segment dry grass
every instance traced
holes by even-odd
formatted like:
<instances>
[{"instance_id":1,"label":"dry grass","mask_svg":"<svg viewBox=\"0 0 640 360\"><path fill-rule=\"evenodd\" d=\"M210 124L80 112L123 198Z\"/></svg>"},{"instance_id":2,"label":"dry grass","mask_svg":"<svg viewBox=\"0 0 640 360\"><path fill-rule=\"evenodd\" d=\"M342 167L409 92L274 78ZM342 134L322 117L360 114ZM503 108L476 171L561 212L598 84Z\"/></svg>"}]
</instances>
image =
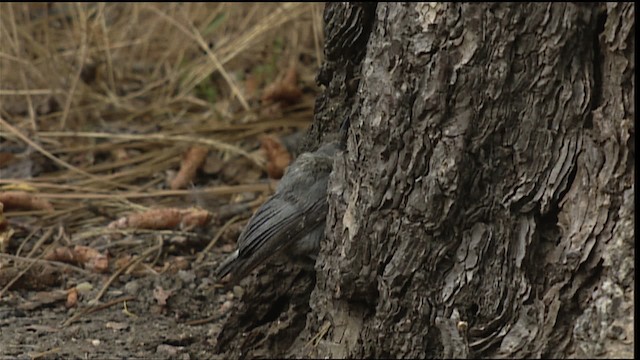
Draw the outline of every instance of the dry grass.
<instances>
[{"instance_id":1,"label":"dry grass","mask_svg":"<svg viewBox=\"0 0 640 360\"><path fill-rule=\"evenodd\" d=\"M99 233L111 219L125 213L154 206L191 206L195 200L193 190L166 191L169 174L177 170L182 154L190 145L207 145L223 162L244 157L248 168L260 169L264 161L256 150L258 135L306 127L311 120L315 91L314 79L322 54L321 5L304 3L229 4L225 3L41 3L1 3L0 8L0 172L0 192L16 188L36 193L53 204L55 211L4 211L17 230L14 238L55 228L64 233L56 238L59 243L91 243L88 234ZM299 84L304 91L303 99L297 105L273 111L260 102L260 92L293 64L297 66ZM215 196L209 206L219 206L229 201L232 194L269 190L265 181L252 179L234 184L212 177L195 196L201 198ZM3 155L14 160L3 163ZM38 234L30 242L37 243Z\"/></svg>"}]
</instances>

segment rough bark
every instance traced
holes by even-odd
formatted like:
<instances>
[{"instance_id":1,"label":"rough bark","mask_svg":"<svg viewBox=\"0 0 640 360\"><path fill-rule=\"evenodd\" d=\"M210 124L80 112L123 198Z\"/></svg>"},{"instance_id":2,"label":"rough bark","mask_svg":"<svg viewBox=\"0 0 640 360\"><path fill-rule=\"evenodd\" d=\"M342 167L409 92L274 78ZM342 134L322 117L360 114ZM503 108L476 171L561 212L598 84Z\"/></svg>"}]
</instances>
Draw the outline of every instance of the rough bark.
<instances>
[{"instance_id":1,"label":"rough bark","mask_svg":"<svg viewBox=\"0 0 640 360\"><path fill-rule=\"evenodd\" d=\"M275 312L272 298L270 317L259 312L262 339L251 343L236 336L249 328L249 336L259 336L249 320L267 292L265 282L247 289L248 297L220 335L228 356L365 357L552 357L632 355L633 340L633 314L634 114L634 4L385 4L376 5L330 4L325 9L327 61L318 81L328 86L318 102L316 122L309 138L319 140L347 117L351 122L347 150L336 160L330 183L327 236L316 265L317 280L280 281L271 287L287 290L283 284L303 284L295 302L290 294ZM314 288L309 299L303 293Z\"/></svg>"},{"instance_id":2,"label":"rough bark","mask_svg":"<svg viewBox=\"0 0 640 360\"><path fill-rule=\"evenodd\" d=\"M242 301L233 309L230 317L217 338L215 352L225 358L246 358L281 357L291 349L300 332L304 329L309 308L309 297L315 284L315 274L305 271L299 267L268 263L259 267L249 279L242 282L246 287ZM354 92L358 87L363 59L375 9L375 4L359 4L331 3L326 6L324 14L325 28L325 60L316 81L327 90L316 100L316 112L314 122L300 151L314 150L329 138L336 138L342 123L354 113Z\"/></svg>"}]
</instances>

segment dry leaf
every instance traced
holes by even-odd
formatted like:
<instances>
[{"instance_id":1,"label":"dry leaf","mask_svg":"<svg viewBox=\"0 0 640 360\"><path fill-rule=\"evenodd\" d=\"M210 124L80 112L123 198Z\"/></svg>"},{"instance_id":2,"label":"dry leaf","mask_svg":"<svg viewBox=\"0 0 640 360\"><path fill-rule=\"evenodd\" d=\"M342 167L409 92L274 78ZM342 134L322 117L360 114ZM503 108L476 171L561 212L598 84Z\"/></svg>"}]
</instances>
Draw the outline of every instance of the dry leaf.
<instances>
[{"instance_id":1,"label":"dry leaf","mask_svg":"<svg viewBox=\"0 0 640 360\"><path fill-rule=\"evenodd\" d=\"M176 175L170 182L170 188L174 190L183 188L191 182L195 176L198 168L202 166L207 156L208 148L201 146L192 146L185 154L178 173Z\"/></svg>"},{"instance_id":2,"label":"dry leaf","mask_svg":"<svg viewBox=\"0 0 640 360\"><path fill-rule=\"evenodd\" d=\"M50 252L45 255L43 259L51 261L56 261L73 264L77 264L79 262L76 258L76 254L71 248L67 247L59 247L54 249Z\"/></svg>"},{"instance_id":3,"label":"dry leaf","mask_svg":"<svg viewBox=\"0 0 640 360\"><path fill-rule=\"evenodd\" d=\"M207 211L203 209L193 208L184 210L181 215L182 219L180 223L180 229L186 231L190 231L194 229L194 228L203 227L208 224L211 218L211 214Z\"/></svg>"},{"instance_id":4,"label":"dry leaf","mask_svg":"<svg viewBox=\"0 0 640 360\"><path fill-rule=\"evenodd\" d=\"M78 292L76 288L74 287L68 291L65 305L68 309L69 308L77 306L78 296Z\"/></svg>"},{"instance_id":5,"label":"dry leaf","mask_svg":"<svg viewBox=\"0 0 640 360\"><path fill-rule=\"evenodd\" d=\"M173 294L173 290L164 290L161 286L157 286L153 291L153 296L160 306L166 306L168 298Z\"/></svg>"},{"instance_id":6,"label":"dry leaf","mask_svg":"<svg viewBox=\"0 0 640 360\"><path fill-rule=\"evenodd\" d=\"M125 228L148 229L160 229L175 228L180 222L180 209L170 208L163 209L152 209L145 212L132 214L128 216L119 219L113 222L108 225L109 228Z\"/></svg>"},{"instance_id":7,"label":"dry leaf","mask_svg":"<svg viewBox=\"0 0 640 360\"><path fill-rule=\"evenodd\" d=\"M111 228L160 229L172 229L177 227L190 229L206 225L210 219L210 214L204 210L196 208L181 209L173 208L165 208L161 209L153 209L140 213L132 214L114 221L107 226Z\"/></svg>"},{"instance_id":8,"label":"dry leaf","mask_svg":"<svg viewBox=\"0 0 640 360\"><path fill-rule=\"evenodd\" d=\"M22 191L6 191L4 192L0 192L0 203L4 204L5 211L13 209L38 210L54 211L54 207L45 199L40 198L33 194Z\"/></svg>"},{"instance_id":9,"label":"dry leaf","mask_svg":"<svg viewBox=\"0 0 640 360\"><path fill-rule=\"evenodd\" d=\"M263 93L262 100L266 102L267 101L283 103L283 104L288 105L294 104L300 101L302 97L302 92L298 86L297 81L297 70L295 64L292 64L287 70L283 79L273 83L266 87Z\"/></svg>"},{"instance_id":10,"label":"dry leaf","mask_svg":"<svg viewBox=\"0 0 640 360\"><path fill-rule=\"evenodd\" d=\"M108 257L105 255L92 248L84 246L76 245L74 251L76 254L76 259L81 263L85 264L85 267L101 273L107 271L109 264Z\"/></svg>"},{"instance_id":11,"label":"dry leaf","mask_svg":"<svg viewBox=\"0 0 640 360\"><path fill-rule=\"evenodd\" d=\"M76 245L73 249L66 247L59 247L44 256L44 260L57 261L73 264L83 264L88 269L101 273L106 272L109 264L108 257L94 249L86 246Z\"/></svg>"},{"instance_id":12,"label":"dry leaf","mask_svg":"<svg viewBox=\"0 0 640 360\"><path fill-rule=\"evenodd\" d=\"M292 156L284 145L275 136L269 135L264 135L259 138L262 147L265 151L266 155L268 161L266 167L267 172L270 178L279 179L283 176L285 170L292 161Z\"/></svg>"}]
</instances>

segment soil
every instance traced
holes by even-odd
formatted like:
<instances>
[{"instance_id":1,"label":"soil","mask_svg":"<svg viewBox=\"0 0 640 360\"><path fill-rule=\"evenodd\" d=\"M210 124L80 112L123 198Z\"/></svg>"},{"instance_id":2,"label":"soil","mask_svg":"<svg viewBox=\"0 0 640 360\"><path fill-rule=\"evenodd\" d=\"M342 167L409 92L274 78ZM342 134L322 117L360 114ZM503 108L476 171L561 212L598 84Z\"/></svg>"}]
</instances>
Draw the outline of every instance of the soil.
<instances>
[{"instance_id":1,"label":"soil","mask_svg":"<svg viewBox=\"0 0 640 360\"><path fill-rule=\"evenodd\" d=\"M65 306L66 295L59 301L40 305L30 311L26 305L43 298L45 293L34 290L11 290L5 294L5 301L0 304L0 359L103 359L107 358L202 359L216 359L222 356L213 354L217 335L242 289L236 286L235 291L226 291L214 281L213 270L224 254L211 252L201 264L189 263L187 269L139 277L123 275L113 282L101 300L101 304L112 304L100 310L82 315L70 324L65 324L70 318L89 307L86 303L96 295L109 275L98 277L75 272L63 275L65 284L87 281L95 285L93 289L81 296L80 306L69 308ZM158 305L167 294L166 305ZM118 301L128 297L130 301ZM69 288L63 284L59 288Z\"/></svg>"}]
</instances>

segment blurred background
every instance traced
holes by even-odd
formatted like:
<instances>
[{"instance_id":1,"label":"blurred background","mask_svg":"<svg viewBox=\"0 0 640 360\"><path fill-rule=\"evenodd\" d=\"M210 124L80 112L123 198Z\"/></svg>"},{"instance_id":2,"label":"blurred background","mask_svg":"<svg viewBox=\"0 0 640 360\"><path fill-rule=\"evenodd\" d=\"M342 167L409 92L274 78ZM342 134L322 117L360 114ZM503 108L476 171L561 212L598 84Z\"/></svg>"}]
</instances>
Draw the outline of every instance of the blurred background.
<instances>
[{"instance_id":1,"label":"blurred background","mask_svg":"<svg viewBox=\"0 0 640 360\"><path fill-rule=\"evenodd\" d=\"M276 183L295 156L297 147L312 119L317 87L314 80L322 59L322 3L1 3L0 8L0 270L0 300L8 290L71 289L85 278L60 276L60 266L83 273L96 287L81 301L99 300L110 286L108 282L100 292L95 274L161 275L168 269L184 269L196 255L200 270L207 271L235 247L235 240L254 210L272 193ZM44 269L32 265L39 258Z\"/></svg>"},{"instance_id":2,"label":"blurred background","mask_svg":"<svg viewBox=\"0 0 640 360\"><path fill-rule=\"evenodd\" d=\"M302 135L312 120L314 99L318 91L314 78L322 59L322 3L1 3L0 9L0 191L20 190L47 200L51 206L33 207L34 199L7 208L11 200L4 200L4 211L11 216L30 216L23 221L63 220L73 228L81 218L96 215L77 211L98 206L110 208L103 216L115 217L134 206L110 195L125 192L140 205L187 205L216 206L231 199L219 197L264 188L195 192L196 188L263 183L266 178L278 179L292 158ZM191 167L191 177L172 183L184 166ZM195 164L185 164L194 147L201 152ZM162 193L147 195L151 190L178 190L167 197ZM207 194L213 194L219 203L207 203ZM46 209L46 216L38 217Z\"/></svg>"},{"instance_id":3,"label":"blurred background","mask_svg":"<svg viewBox=\"0 0 640 360\"><path fill-rule=\"evenodd\" d=\"M116 4L94 3L2 3L0 7L0 40L1 116L19 127L26 121L30 131L96 128L112 122L130 126L141 120L161 126L170 125L182 128L193 119L202 122L225 121L229 123L250 121L246 112L254 111L258 114L265 89L294 66L299 88L303 93L300 99L289 99L287 103L302 103L312 99L315 90L314 77L322 56L321 4L307 3L122 3ZM231 119L244 111L245 118ZM171 123L165 124L166 118L173 119Z\"/></svg>"}]
</instances>

